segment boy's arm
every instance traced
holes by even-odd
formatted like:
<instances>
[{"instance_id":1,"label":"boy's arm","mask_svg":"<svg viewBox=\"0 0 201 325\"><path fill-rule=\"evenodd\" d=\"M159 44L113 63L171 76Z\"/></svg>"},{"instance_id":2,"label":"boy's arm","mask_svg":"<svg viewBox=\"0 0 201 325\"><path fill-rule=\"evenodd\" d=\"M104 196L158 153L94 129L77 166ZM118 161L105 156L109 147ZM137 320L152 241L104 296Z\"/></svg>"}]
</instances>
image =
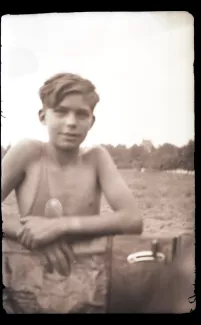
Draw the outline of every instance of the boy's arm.
<instances>
[{"instance_id":1,"label":"boy's arm","mask_svg":"<svg viewBox=\"0 0 201 325\"><path fill-rule=\"evenodd\" d=\"M4 217L3 223L3 227L2 225L3 230L3 234L5 237L9 237L11 239L16 240L18 239L17 235L20 231L22 229L22 225L20 224L20 220L16 218L13 218L12 220L5 218Z\"/></svg>"},{"instance_id":2,"label":"boy's arm","mask_svg":"<svg viewBox=\"0 0 201 325\"><path fill-rule=\"evenodd\" d=\"M36 159L39 159L41 155L41 151L42 147L40 142L36 140L23 140L16 144L15 146L11 147L7 153L4 157L2 161L2 194L1 201L3 202L6 198L20 183L24 179L28 165ZM52 243L50 246L46 247L40 251L43 255L46 264L46 268L50 270L56 269L59 273L64 274L68 271L69 267L69 261L73 261L73 256L67 244L61 241L58 243ZM10 218L4 217L2 228L3 228L4 236L11 238L18 241L18 234L22 229L23 226L21 225L19 216L16 214Z\"/></svg>"},{"instance_id":3,"label":"boy's arm","mask_svg":"<svg viewBox=\"0 0 201 325\"><path fill-rule=\"evenodd\" d=\"M123 234L141 234L143 229L143 224L141 214L135 204L133 195L125 183L117 169L110 155L104 147L96 147L93 152L93 159L97 169L98 180L102 190L108 202L112 208L114 212L105 212L104 214L91 216L81 216L63 217L56 219L46 220L44 219L39 222L38 218L29 217L24 219L24 227L19 235L21 240L25 242L27 246L34 247L50 242L63 235L84 235L99 236Z\"/></svg>"},{"instance_id":4,"label":"boy's arm","mask_svg":"<svg viewBox=\"0 0 201 325\"><path fill-rule=\"evenodd\" d=\"M2 160L2 175L1 179L2 185L2 189L1 202L3 202L7 197L20 183L24 179L26 172L27 167L30 161L36 158L40 153L41 148L38 141L32 140L24 140L19 142L11 147ZM4 218L3 223L3 231L5 235L17 240L17 234L21 228L20 220L17 215L12 218Z\"/></svg>"}]
</instances>

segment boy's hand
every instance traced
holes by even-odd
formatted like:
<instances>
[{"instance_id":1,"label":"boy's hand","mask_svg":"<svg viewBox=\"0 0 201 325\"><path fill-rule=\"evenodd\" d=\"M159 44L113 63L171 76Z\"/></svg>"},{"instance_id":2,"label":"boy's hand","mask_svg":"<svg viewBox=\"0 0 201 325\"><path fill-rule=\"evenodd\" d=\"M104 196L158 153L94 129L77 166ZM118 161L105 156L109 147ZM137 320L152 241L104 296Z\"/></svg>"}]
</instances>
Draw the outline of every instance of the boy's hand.
<instances>
[{"instance_id":1,"label":"boy's hand","mask_svg":"<svg viewBox=\"0 0 201 325\"><path fill-rule=\"evenodd\" d=\"M26 217L21 220L21 223L23 226L18 234L18 239L22 245L31 250L38 249L43 255L44 262L47 272L51 273L56 270L63 275L67 275L70 271L70 267L72 263L76 263L72 249L64 239L57 239L60 234L55 223L56 219L49 219L49 220L39 217ZM57 238L56 242L53 241Z\"/></svg>"},{"instance_id":2,"label":"boy's hand","mask_svg":"<svg viewBox=\"0 0 201 325\"><path fill-rule=\"evenodd\" d=\"M47 272L51 273L55 270L62 275L67 275L70 273L71 269L71 264L76 262L71 248L66 241L62 240L59 240L59 242L53 243L39 250L44 256L45 268Z\"/></svg>"},{"instance_id":3,"label":"boy's hand","mask_svg":"<svg viewBox=\"0 0 201 325\"><path fill-rule=\"evenodd\" d=\"M39 217L33 216L35 217L26 217L21 220L22 227L18 234L18 239L22 245L31 250L50 243L56 240L61 234L60 227L59 218L51 219L47 219Z\"/></svg>"}]
</instances>

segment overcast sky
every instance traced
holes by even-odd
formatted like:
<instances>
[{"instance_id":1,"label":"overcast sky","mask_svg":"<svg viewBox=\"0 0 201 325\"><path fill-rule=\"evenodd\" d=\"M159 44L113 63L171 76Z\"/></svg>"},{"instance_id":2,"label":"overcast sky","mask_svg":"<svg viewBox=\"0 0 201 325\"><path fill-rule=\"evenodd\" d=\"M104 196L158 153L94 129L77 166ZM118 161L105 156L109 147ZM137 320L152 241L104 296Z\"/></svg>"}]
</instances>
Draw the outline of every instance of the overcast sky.
<instances>
[{"instance_id":1,"label":"overcast sky","mask_svg":"<svg viewBox=\"0 0 201 325\"><path fill-rule=\"evenodd\" d=\"M179 146L186 144L188 140L194 138L194 77L193 72L194 50L194 24L193 17L187 12L161 12L132 13L105 12L101 13L47 14L7 16L2 17L2 75L1 79L2 87L2 107L4 118L2 118L2 144L14 143L20 139L27 137L47 140L46 129L39 124L37 113L42 106L38 96L38 90L45 80L54 74L60 72L68 72L77 73L91 80L96 86L101 99L96 109L95 114L97 120L84 143L86 146L100 143L123 144L130 146L134 144L140 144L143 139L150 139L156 147L165 142L173 143Z\"/></svg>"}]
</instances>

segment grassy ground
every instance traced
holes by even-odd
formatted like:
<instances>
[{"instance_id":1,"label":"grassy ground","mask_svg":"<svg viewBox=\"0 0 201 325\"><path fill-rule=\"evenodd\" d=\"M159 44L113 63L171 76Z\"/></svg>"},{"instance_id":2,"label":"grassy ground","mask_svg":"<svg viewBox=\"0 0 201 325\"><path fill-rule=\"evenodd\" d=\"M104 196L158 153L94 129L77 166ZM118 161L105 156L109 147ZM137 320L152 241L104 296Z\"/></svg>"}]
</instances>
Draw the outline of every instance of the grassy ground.
<instances>
[{"instance_id":1,"label":"grassy ground","mask_svg":"<svg viewBox=\"0 0 201 325\"><path fill-rule=\"evenodd\" d=\"M172 174L164 172L148 173L142 173L131 170L121 170L120 172L131 190L138 205L143 213L144 221L144 231L147 233L171 233L180 234L184 232L194 232L195 210L194 183L194 176L190 175ZM110 209L104 197L102 203L102 211Z\"/></svg>"}]
</instances>

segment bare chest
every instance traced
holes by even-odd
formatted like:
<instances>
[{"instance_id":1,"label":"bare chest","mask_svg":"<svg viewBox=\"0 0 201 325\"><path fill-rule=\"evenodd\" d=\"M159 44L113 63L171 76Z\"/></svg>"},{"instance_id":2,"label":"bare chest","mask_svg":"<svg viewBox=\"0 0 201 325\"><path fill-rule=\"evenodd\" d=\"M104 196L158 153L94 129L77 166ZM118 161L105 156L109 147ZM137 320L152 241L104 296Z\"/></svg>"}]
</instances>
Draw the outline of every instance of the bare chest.
<instances>
[{"instance_id":1,"label":"bare chest","mask_svg":"<svg viewBox=\"0 0 201 325\"><path fill-rule=\"evenodd\" d=\"M100 204L101 192L98 185L96 171L92 164L81 164L74 166L70 166L64 169L59 169L50 164L44 164L42 170L38 162L29 167L25 179L17 190L18 205L22 215L44 215L45 205L50 198L56 198L61 202L63 210L63 215L67 216L70 215L90 215L99 214L100 210Z\"/></svg>"},{"instance_id":2,"label":"bare chest","mask_svg":"<svg viewBox=\"0 0 201 325\"><path fill-rule=\"evenodd\" d=\"M66 215L73 215L78 214L85 215L89 214L98 213L99 209L100 191L98 186L96 173L93 167L89 166L84 166L80 165L82 166L70 167L65 170L60 170L59 172L54 168L50 168L47 172L47 179L49 191L51 197L56 198L61 202Z\"/></svg>"}]
</instances>

